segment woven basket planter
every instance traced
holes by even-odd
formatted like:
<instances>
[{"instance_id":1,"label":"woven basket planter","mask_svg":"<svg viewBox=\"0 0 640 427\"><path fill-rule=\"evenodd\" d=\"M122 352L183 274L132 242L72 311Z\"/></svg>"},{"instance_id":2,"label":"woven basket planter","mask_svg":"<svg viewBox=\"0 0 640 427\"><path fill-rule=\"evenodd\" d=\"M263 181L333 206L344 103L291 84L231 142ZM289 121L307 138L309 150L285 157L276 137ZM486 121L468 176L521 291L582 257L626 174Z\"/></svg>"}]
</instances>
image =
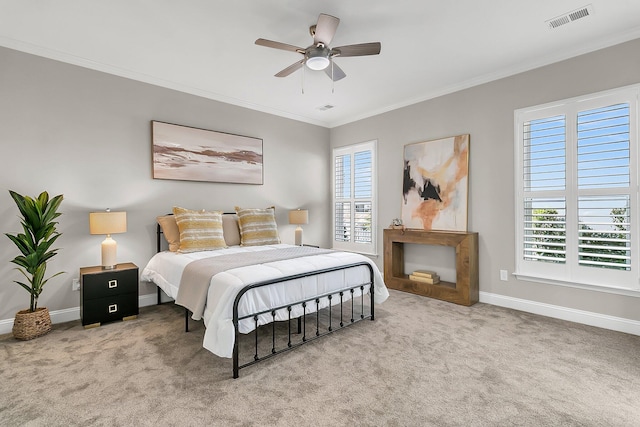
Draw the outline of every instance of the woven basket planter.
<instances>
[{"instance_id":1,"label":"woven basket planter","mask_svg":"<svg viewBox=\"0 0 640 427\"><path fill-rule=\"evenodd\" d=\"M12 331L15 338L21 340L28 340L36 338L46 334L51 331L51 320L49 312L47 308L37 308L35 312L30 312L28 309L18 312L15 317Z\"/></svg>"}]
</instances>

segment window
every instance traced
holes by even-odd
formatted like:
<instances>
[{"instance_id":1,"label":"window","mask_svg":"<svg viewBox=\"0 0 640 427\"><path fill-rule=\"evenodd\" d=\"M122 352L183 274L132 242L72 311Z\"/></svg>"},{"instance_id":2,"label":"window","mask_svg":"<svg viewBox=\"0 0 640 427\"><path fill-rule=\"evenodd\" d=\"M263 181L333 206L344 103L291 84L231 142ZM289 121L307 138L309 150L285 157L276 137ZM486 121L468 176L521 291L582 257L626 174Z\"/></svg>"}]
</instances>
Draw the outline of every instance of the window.
<instances>
[{"instance_id":1,"label":"window","mask_svg":"<svg viewBox=\"0 0 640 427\"><path fill-rule=\"evenodd\" d=\"M333 203L333 248L371 254L376 253L375 237L376 223L375 218L376 208L375 203L376 185L376 162L375 141L333 149Z\"/></svg>"},{"instance_id":2,"label":"window","mask_svg":"<svg viewBox=\"0 0 640 427\"><path fill-rule=\"evenodd\" d=\"M619 292L640 291L640 266L638 224L638 97L640 85L515 111L516 151L516 275L532 280L536 280Z\"/></svg>"}]
</instances>

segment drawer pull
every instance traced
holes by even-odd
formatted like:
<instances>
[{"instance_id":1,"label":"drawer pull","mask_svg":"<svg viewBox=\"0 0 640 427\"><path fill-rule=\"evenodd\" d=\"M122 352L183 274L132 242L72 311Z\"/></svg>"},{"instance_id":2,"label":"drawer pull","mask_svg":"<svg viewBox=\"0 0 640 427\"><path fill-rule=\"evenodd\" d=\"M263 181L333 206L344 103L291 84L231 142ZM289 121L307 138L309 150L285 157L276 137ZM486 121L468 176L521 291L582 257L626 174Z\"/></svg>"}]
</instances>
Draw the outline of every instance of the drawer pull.
<instances>
[{"instance_id":1,"label":"drawer pull","mask_svg":"<svg viewBox=\"0 0 640 427\"><path fill-rule=\"evenodd\" d=\"M118 286L117 281L118 280L111 280L108 282L108 286L111 290L111 288L116 288Z\"/></svg>"},{"instance_id":2,"label":"drawer pull","mask_svg":"<svg viewBox=\"0 0 640 427\"><path fill-rule=\"evenodd\" d=\"M108 306L108 312L110 313L114 313L118 311L118 309L117 304L113 304Z\"/></svg>"}]
</instances>

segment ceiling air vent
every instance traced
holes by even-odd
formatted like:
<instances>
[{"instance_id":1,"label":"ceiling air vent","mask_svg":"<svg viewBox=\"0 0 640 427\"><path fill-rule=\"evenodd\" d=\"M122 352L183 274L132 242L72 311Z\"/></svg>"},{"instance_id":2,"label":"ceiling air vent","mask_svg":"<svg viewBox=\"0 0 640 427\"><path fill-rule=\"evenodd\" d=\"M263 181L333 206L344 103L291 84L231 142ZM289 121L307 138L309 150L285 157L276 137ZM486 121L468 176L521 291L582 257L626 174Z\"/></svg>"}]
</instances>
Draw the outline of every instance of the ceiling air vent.
<instances>
[{"instance_id":1,"label":"ceiling air vent","mask_svg":"<svg viewBox=\"0 0 640 427\"><path fill-rule=\"evenodd\" d=\"M593 6L590 4L583 7L566 13L545 22L551 30L558 27L589 16L594 14Z\"/></svg>"},{"instance_id":2,"label":"ceiling air vent","mask_svg":"<svg viewBox=\"0 0 640 427\"><path fill-rule=\"evenodd\" d=\"M318 110L323 111L330 110L328 109L334 108L334 106L329 104L323 106L321 106L317 108Z\"/></svg>"}]
</instances>

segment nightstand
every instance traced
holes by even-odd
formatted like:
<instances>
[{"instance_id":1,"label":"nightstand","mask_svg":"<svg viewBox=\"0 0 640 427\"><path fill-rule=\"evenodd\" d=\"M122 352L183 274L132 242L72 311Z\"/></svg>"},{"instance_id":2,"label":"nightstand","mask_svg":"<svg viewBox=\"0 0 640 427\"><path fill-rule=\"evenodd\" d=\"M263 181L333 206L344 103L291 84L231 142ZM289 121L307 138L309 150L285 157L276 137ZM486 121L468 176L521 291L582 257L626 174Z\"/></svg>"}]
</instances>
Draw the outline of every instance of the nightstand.
<instances>
[{"instance_id":1,"label":"nightstand","mask_svg":"<svg viewBox=\"0 0 640 427\"><path fill-rule=\"evenodd\" d=\"M123 263L110 270L104 270L101 266L85 267L80 269L80 311L82 324L85 328L98 327L101 323L116 320L129 320L137 317L139 308L138 299L138 289L139 285L138 268L134 263Z\"/></svg>"}]
</instances>

